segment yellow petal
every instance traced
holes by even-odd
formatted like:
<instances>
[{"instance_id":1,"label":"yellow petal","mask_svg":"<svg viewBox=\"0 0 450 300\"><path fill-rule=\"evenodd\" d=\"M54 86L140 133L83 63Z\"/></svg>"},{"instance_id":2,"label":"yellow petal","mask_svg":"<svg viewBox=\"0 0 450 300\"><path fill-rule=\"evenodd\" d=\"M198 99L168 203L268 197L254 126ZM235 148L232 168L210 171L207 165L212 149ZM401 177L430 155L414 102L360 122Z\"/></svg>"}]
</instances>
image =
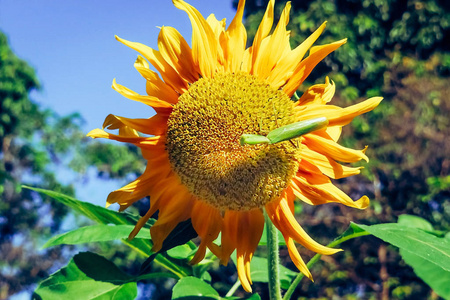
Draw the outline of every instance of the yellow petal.
<instances>
[{"instance_id":1,"label":"yellow petal","mask_svg":"<svg viewBox=\"0 0 450 300\"><path fill-rule=\"evenodd\" d=\"M150 106L155 109L155 111L162 113L170 114L173 108L172 104L152 96L141 95L121 85L116 83L115 78L113 81L112 88L118 92L125 97L129 99L143 103Z\"/></svg>"},{"instance_id":2,"label":"yellow petal","mask_svg":"<svg viewBox=\"0 0 450 300\"><path fill-rule=\"evenodd\" d=\"M355 117L365 113L372 110L377 107L383 98L381 97L373 97L357 104L344 108L336 106L330 105L321 105L313 104L305 106L299 106L295 107L296 118L301 120L304 119L308 119L320 117L326 117L329 121L329 126L343 126L349 124Z\"/></svg>"},{"instance_id":3,"label":"yellow petal","mask_svg":"<svg viewBox=\"0 0 450 300\"><path fill-rule=\"evenodd\" d=\"M285 239L288 250L290 256L292 261L301 273L302 273L311 280L313 281L313 277L305 263L301 257L294 243L293 239L289 237L285 237Z\"/></svg>"},{"instance_id":4,"label":"yellow petal","mask_svg":"<svg viewBox=\"0 0 450 300\"><path fill-rule=\"evenodd\" d=\"M327 22L324 22L321 26L304 41L287 55L283 56L277 64L268 79L272 86L276 88L280 88L290 78L293 73L295 68L301 61L308 50L321 34L325 28Z\"/></svg>"},{"instance_id":5,"label":"yellow petal","mask_svg":"<svg viewBox=\"0 0 450 300\"><path fill-rule=\"evenodd\" d=\"M307 162L311 164L320 170L325 175L334 179L338 179L347 177L359 174L362 167L354 168L342 165L334 161L334 160L327 156L316 152L305 147L303 148L301 153L302 157L300 164L304 164Z\"/></svg>"},{"instance_id":6,"label":"yellow petal","mask_svg":"<svg viewBox=\"0 0 450 300\"><path fill-rule=\"evenodd\" d=\"M247 40L247 32L242 22L243 15L245 4L245 0L240 0L238 4L237 11L235 16L226 31L226 42L224 47L224 53L226 64L226 71L231 72L235 72L239 71L243 58Z\"/></svg>"},{"instance_id":7,"label":"yellow petal","mask_svg":"<svg viewBox=\"0 0 450 300\"><path fill-rule=\"evenodd\" d=\"M116 35L116 39L120 42L142 54L157 70L161 75L165 82L180 94L187 90L188 86L187 84L169 64L165 61L160 52L140 43L132 42L122 39L117 36Z\"/></svg>"},{"instance_id":8,"label":"yellow petal","mask_svg":"<svg viewBox=\"0 0 450 300\"><path fill-rule=\"evenodd\" d=\"M199 67L202 76L211 78L217 69L218 41L215 36L213 31L210 26L200 13L192 6L181 0L173 0L174 5L187 13L191 22L193 31L192 34L192 49L194 61Z\"/></svg>"},{"instance_id":9,"label":"yellow petal","mask_svg":"<svg viewBox=\"0 0 450 300\"><path fill-rule=\"evenodd\" d=\"M369 161L368 157L364 153L367 148L360 150L356 150L342 146L340 145L330 138L325 138L316 134L312 133L302 136L304 137L303 144L307 146L310 149L317 152L329 157L335 160L343 162L356 162L363 159L367 162Z\"/></svg>"},{"instance_id":10,"label":"yellow petal","mask_svg":"<svg viewBox=\"0 0 450 300\"><path fill-rule=\"evenodd\" d=\"M321 245L312 239L303 229L298 223L292 213L287 200L286 197L282 197L279 201L273 201L265 205L269 216L276 227L287 236L293 238L294 240L310 250L321 254L330 255L335 253L341 251L340 249L334 249Z\"/></svg>"},{"instance_id":11,"label":"yellow petal","mask_svg":"<svg viewBox=\"0 0 450 300\"><path fill-rule=\"evenodd\" d=\"M279 21L272 35L264 39L260 46L260 48L254 61L253 74L259 78L264 79L268 78L272 70L275 66L278 61L282 56L290 51L289 38L287 34L286 27L289 21L289 14L291 6L290 2L287 2Z\"/></svg>"},{"instance_id":12,"label":"yellow petal","mask_svg":"<svg viewBox=\"0 0 450 300\"><path fill-rule=\"evenodd\" d=\"M314 85L307 89L295 105L307 105L312 103L315 104L325 104L331 101L331 100L334 95L335 91L335 87L334 82L330 81L328 77L326 77L326 81L324 84L320 84Z\"/></svg>"},{"instance_id":13,"label":"yellow petal","mask_svg":"<svg viewBox=\"0 0 450 300\"><path fill-rule=\"evenodd\" d=\"M251 62L250 66L253 67L255 63L256 59L258 55L260 46L264 38L269 34L273 24L274 16L274 8L275 0L270 0L267 6L265 13L254 38L252 47L248 50L251 52Z\"/></svg>"},{"instance_id":14,"label":"yellow petal","mask_svg":"<svg viewBox=\"0 0 450 300\"><path fill-rule=\"evenodd\" d=\"M338 188L332 184L329 180L323 183L311 182L308 180L314 179L303 172L299 172L296 177L294 177L293 181L296 185L293 185L294 190L294 194L298 197L298 192L304 196L299 198L303 201L312 205L319 205L332 202L341 203L347 206L356 208L361 209L366 209L370 202L367 196L362 197L356 201L354 201L346 194ZM297 187L298 189L294 188Z\"/></svg>"},{"instance_id":15,"label":"yellow petal","mask_svg":"<svg viewBox=\"0 0 450 300\"><path fill-rule=\"evenodd\" d=\"M179 94L164 82L160 78L157 73L149 69L148 63L142 56L138 56L138 57L134 65L137 71L147 80L146 87L146 91L149 96L157 97L157 98L170 103L174 104L178 102Z\"/></svg>"},{"instance_id":16,"label":"yellow petal","mask_svg":"<svg viewBox=\"0 0 450 300\"><path fill-rule=\"evenodd\" d=\"M292 96L295 91L311 72L316 65L321 61L329 54L334 51L342 45L346 43L347 39L343 39L343 40L321 46L317 46L310 49L310 55L299 64L294 71L293 75L286 84L283 88L283 90L288 96Z\"/></svg>"},{"instance_id":17,"label":"yellow petal","mask_svg":"<svg viewBox=\"0 0 450 300\"><path fill-rule=\"evenodd\" d=\"M194 62L192 55L192 50L182 36L175 28L163 26L160 31L158 38L158 47L162 56L171 66L186 82L193 83L199 79L197 67Z\"/></svg>"},{"instance_id":18,"label":"yellow petal","mask_svg":"<svg viewBox=\"0 0 450 300\"><path fill-rule=\"evenodd\" d=\"M111 114L106 117L102 127L112 130L116 129L120 129L124 127L130 127L142 133L152 135L160 135L164 134L167 128L167 123L168 117L157 114L149 119L132 119L116 116Z\"/></svg>"}]
</instances>

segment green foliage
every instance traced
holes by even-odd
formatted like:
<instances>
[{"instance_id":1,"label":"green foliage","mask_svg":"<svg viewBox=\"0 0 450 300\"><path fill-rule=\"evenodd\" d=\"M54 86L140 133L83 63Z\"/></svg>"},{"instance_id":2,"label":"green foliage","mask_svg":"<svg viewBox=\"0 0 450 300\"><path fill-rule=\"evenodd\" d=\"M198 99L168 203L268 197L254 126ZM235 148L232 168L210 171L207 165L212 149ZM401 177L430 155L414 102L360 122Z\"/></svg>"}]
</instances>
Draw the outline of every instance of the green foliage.
<instances>
[{"instance_id":1,"label":"green foliage","mask_svg":"<svg viewBox=\"0 0 450 300\"><path fill-rule=\"evenodd\" d=\"M98 242L105 241L109 241L123 239L127 239L130 233L135 227L131 225L117 225L113 226L107 225L93 225L91 226L87 226L76 229L59 235L55 235L44 244L43 248L46 248L64 244L74 245L78 244ZM135 238L148 238L148 232L140 231Z\"/></svg>"},{"instance_id":2,"label":"green foliage","mask_svg":"<svg viewBox=\"0 0 450 300\"><path fill-rule=\"evenodd\" d=\"M368 226L360 225L356 225L377 237L387 242L400 248L400 253L405 262L413 267L415 273L429 285L438 294L447 300L450 296L450 289L448 282L450 275L450 238L446 237L438 237L434 234L430 223L416 216L403 215L397 224L393 223Z\"/></svg>"},{"instance_id":3,"label":"green foliage","mask_svg":"<svg viewBox=\"0 0 450 300\"><path fill-rule=\"evenodd\" d=\"M184 277L174 286L173 290L172 299L187 299L185 298L192 299L221 299L217 291L203 281L197 278L193 277Z\"/></svg>"},{"instance_id":4,"label":"green foliage","mask_svg":"<svg viewBox=\"0 0 450 300\"><path fill-rule=\"evenodd\" d=\"M106 259L96 254L88 252L84 252L74 256L67 266L53 274L47 279L40 283L38 287L35 291L34 299L130 299L134 299L137 295L137 287L136 282L132 282L132 278L121 272L116 266Z\"/></svg>"}]
</instances>

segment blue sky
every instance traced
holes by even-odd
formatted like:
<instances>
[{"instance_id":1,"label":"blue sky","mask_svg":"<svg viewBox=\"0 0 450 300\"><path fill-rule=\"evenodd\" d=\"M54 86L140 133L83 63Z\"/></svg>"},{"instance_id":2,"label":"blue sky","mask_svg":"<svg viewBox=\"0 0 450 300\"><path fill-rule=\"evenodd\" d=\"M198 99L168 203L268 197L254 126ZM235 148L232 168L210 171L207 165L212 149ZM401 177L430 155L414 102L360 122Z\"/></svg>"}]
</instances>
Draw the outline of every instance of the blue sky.
<instances>
[{"instance_id":1,"label":"blue sky","mask_svg":"<svg viewBox=\"0 0 450 300\"><path fill-rule=\"evenodd\" d=\"M11 47L20 58L24 59L36 69L38 77L42 84L42 91L31 96L44 107L49 107L62 115L77 111L87 120L85 131L101 126L105 117L110 113L122 116L147 118L153 113L151 108L124 98L110 87L114 77L119 83L141 93L145 93L145 81L134 69L133 65L138 53L116 41L114 35L133 41L144 43L157 49L158 26L171 26L177 28L189 43L191 38L191 26L186 13L174 7L171 0L113 0L107 1L89 0L0 0L0 29L7 34ZM235 13L230 0L221 1L192 0L188 2L196 7L205 17L212 13L219 19L226 18L228 25Z\"/></svg>"},{"instance_id":2,"label":"blue sky","mask_svg":"<svg viewBox=\"0 0 450 300\"><path fill-rule=\"evenodd\" d=\"M189 43L191 39L191 25L186 13L174 7L171 0L111 0L107 1L89 0L0 0L0 29L8 36L10 45L17 56L27 61L37 71L37 75L42 85L42 90L32 94L32 99L46 108L50 108L62 115L78 111L86 121L83 129L86 133L95 128L101 127L104 119L109 113L134 118L147 118L154 114L152 109L142 104L126 99L111 88L112 79L116 78L117 82L143 94L145 93L145 81L133 67L137 52L116 41L114 35L130 40L143 43L153 48L157 48L157 38L160 26L169 26L176 27ZM90 180L77 179L61 166L61 170L56 170L68 182L74 182L79 199L103 205L109 192L120 187L125 182L95 180L95 170L88 171ZM212 13L219 19L226 18L229 25L235 13L230 0L223 1L189 0L205 17Z\"/></svg>"}]
</instances>

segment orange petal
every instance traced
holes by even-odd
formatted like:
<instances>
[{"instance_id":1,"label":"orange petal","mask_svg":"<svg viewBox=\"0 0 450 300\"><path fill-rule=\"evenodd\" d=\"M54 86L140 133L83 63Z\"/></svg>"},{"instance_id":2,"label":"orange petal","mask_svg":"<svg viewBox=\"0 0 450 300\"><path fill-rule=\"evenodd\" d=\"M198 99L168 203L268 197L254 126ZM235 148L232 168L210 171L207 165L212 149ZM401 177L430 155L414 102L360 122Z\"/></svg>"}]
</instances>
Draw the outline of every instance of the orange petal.
<instances>
[{"instance_id":1,"label":"orange petal","mask_svg":"<svg viewBox=\"0 0 450 300\"><path fill-rule=\"evenodd\" d=\"M158 219L150 230L153 246L152 251L157 252L162 248L164 241L177 224L188 219L190 217L192 208L194 201L191 194L187 191L185 187L180 184L169 189L160 197L159 204L159 212Z\"/></svg>"},{"instance_id":2,"label":"orange petal","mask_svg":"<svg viewBox=\"0 0 450 300\"><path fill-rule=\"evenodd\" d=\"M282 197L277 201L273 201L265 205L269 216L274 224L283 234L292 238L297 242L301 244L312 251L322 254L329 255L333 254L342 250L338 249L334 249L321 245L312 239L303 229L298 223L292 213L287 200L286 197Z\"/></svg>"},{"instance_id":3,"label":"orange petal","mask_svg":"<svg viewBox=\"0 0 450 300\"><path fill-rule=\"evenodd\" d=\"M112 134L108 133L103 130L99 129L94 129L86 135L93 138L105 138L122 142L134 144L139 147L144 148L152 148L158 144L163 143L165 139L161 136L149 137L133 137L117 135Z\"/></svg>"},{"instance_id":4,"label":"orange petal","mask_svg":"<svg viewBox=\"0 0 450 300\"><path fill-rule=\"evenodd\" d=\"M320 104L325 104L331 101L331 100L334 95L335 91L335 84L331 81L326 76L326 80L324 84L320 84L314 85L307 89L295 105L306 105L311 103Z\"/></svg>"},{"instance_id":5,"label":"orange petal","mask_svg":"<svg viewBox=\"0 0 450 300\"><path fill-rule=\"evenodd\" d=\"M221 230L222 226L222 218L220 214L219 210L206 203L202 201L196 201L192 210L191 218L193 227L197 233L201 238L201 242L198 250L194 257L190 263L195 264L201 261L205 257L206 246L210 245L218 236Z\"/></svg>"}]
</instances>

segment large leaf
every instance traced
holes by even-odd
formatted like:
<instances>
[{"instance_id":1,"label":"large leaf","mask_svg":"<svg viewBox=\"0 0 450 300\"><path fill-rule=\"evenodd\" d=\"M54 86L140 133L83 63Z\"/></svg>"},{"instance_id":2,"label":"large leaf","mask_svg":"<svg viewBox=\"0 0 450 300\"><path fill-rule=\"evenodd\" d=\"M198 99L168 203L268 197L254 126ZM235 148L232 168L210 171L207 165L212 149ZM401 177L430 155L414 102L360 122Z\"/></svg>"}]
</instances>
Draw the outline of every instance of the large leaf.
<instances>
[{"instance_id":1,"label":"large leaf","mask_svg":"<svg viewBox=\"0 0 450 300\"><path fill-rule=\"evenodd\" d=\"M85 202L77 200L71 197L55 192L37 188L25 187L44 194L70 207L76 211L101 224L130 225L135 225L140 217L128 213L112 211L102 207ZM171 248L184 243L191 239L194 231L189 219L188 221L182 222L172 231L163 243L164 252ZM168 258L152 255L152 261L154 259L159 263L175 274L179 277L183 277L191 273L188 268L181 268L170 262ZM146 256L153 254L149 240L139 239L134 239L131 241L124 240L125 243L143 255ZM154 219L150 219L144 226L143 231L149 233L148 229L153 225L155 221Z\"/></svg>"},{"instance_id":2,"label":"large leaf","mask_svg":"<svg viewBox=\"0 0 450 300\"><path fill-rule=\"evenodd\" d=\"M203 281L197 278L193 277L184 277L178 281L178 282L174 287L172 293L172 299L181 299L185 300L190 299L188 300L201 299L205 300L208 299L221 299L217 291L209 285Z\"/></svg>"},{"instance_id":3,"label":"large leaf","mask_svg":"<svg viewBox=\"0 0 450 300\"><path fill-rule=\"evenodd\" d=\"M433 289L437 294L445 299L450 299L450 272L445 270L439 265L430 262L418 256L413 252L402 249L400 249L400 253L402 257L407 264L411 265L415 273L419 277Z\"/></svg>"},{"instance_id":4,"label":"large leaf","mask_svg":"<svg viewBox=\"0 0 450 300\"><path fill-rule=\"evenodd\" d=\"M100 206L78 200L60 193L48 190L37 188L24 186L24 187L46 195L69 207L83 215L101 224L131 225L135 225L140 217L128 213L112 211ZM138 239L124 242L131 247L137 250L144 255L151 255L151 245L147 240ZM151 219L144 227L148 229L156 220Z\"/></svg>"},{"instance_id":5,"label":"large leaf","mask_svg":"<svg viewBox=\"0 0 450 300\"><path fill-rule=\"evenodd\" d=\"M450 299L450 287L448 284L450 281L450 239L446 238L438 237L432 233L429 233L419 228L409 227L394 223L369 226L354 224L377 237L391 244L400 248L400 252L405 262L412 266L416 274L426 282L437 293L446 299Z\"/></svg>"},{"instance_id":6,"label":"large leaf","mask_svg":"<svg viewBox=\"0 0 450 300\"><path fill-rule=\"evenodd\" d=\"M133 279L120 271L113 263L101 256L90 252L78 253L67 266L61 269L40 283L33 296L34 299L62 299L66 300L75 299L79 300L90 299L134 299L137 295L137 287L136 282L129 282Z\"/></svg>"},{"instance_id":7,"label":"large leaf","mask_svg":"<svg viewBox=\"0 0 450 300\"><path fill-rule=\"evenodd\" d=\"M135 226L131 225L107 225L101 224L99 225L85 226L53 237L49 240L47 242L43 247L44 248L50 247L62 244L68 244L72 245L86 243L117 240L122 239L126 239ZM148 239L148 232L144 231L140 231L136 236L136 238Z\"/></svg>"},{"instance_id":8,"label":"large leaf","mask_svg":"<svg viewBox=\"0 0 450 300\"><path fill-rule=\"evenodd\" d=\"M106 208L89 203L78 200L63 194L48 190L37 188L25 186L24 187L46 195L69 207L85 216L94 221L101 224L117 224L115 225L124 224L135 225L139 218L135 216L128 213L121 213L106 209ZM150 220L147 226L155 222L154 220Z\"/></svg>"},{"instance_id":9,"label":"large leaf","mask_svg":"<svg viewBox=\"0 0 450 300\"><path fill-rule=\"evenodd\" d=\"M125 212L117 212L89 203L77 200L71 197L53 191L30 187L25 187L27 188L44 194L72 208L72 209L101 224L131 225L135 225L139 219L139 217ZM189 218L189 220L179 223L176 227L163 242L163 246L160 252L166 251L176 246L184 244L197 236ZM151 246L147 241L143 241L139 239L135 239L130 242L126 242L131 246L140 249L144 254L151 255ZM157 221L151 218L144 226L144 228L148 229ZM147 233L147 238L151 238L147 230L140 230Z\"/></svg>"},{"instance_id":10,"label":"large leaf","mask_svg":"<svg viewBox=\"0 0 450 300\"><path fill-rule=\"evenodd\" d=\"M396 223L390 223L386 224L382 224L369 226L355 224L359 227L379 238L401 249L408 251L413 252L420 257L431 263L442 266L446 271L450 271L450 239L437 237L422 230L416 228L406 227Z\"/></svg>"}]
</instances>

